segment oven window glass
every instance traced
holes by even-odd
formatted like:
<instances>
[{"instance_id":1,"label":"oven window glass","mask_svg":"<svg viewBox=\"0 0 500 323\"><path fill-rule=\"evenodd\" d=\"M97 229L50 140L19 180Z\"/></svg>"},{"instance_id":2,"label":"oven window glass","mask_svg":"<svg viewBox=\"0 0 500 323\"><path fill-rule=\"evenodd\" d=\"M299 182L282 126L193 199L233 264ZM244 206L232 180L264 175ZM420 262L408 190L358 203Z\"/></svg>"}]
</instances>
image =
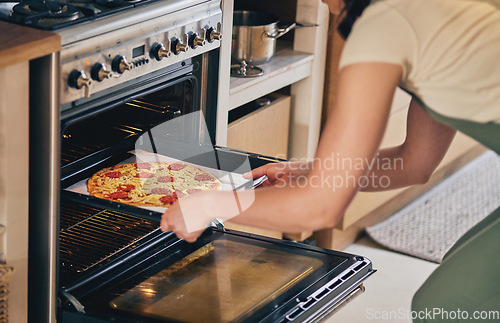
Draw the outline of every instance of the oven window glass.
<instances>
[{"instance_id":1,"label":"oven window glass","mask_svg":"<svg viewBox=\"0 0 500 323\"><path fill-rule=\"evenodd\" d=\"M146 279L134 287L115 298L109 303L112 308L157 318L166 318L180 321L197 322L220 322L239 321L254 313L323 265L323 261L303 255L293 254L260 246L250 245L228 240L215 240L201 248L169 267Z\"/></svg>"},{"instance_id":2,"label":"oven window glass","mask_svg":"<svg viewBox=\"0 0 500 323\"><path fill-rule=\"evenodd\" d=\"M104 158L108 156L112 147L125 146L129 142L129 149L133 149L135 141L138 137L154 127L182 115L188 114L194 111L193 92L193 84L191 79L187 79L134 99L124 103L115 104L112 108L102 107L103 111L89 118L71 123L65 129L62 138L61 167L75 163L87 163L88 158L95 159L100 155ZM183 129L182 133L171 134L171 137L192 138L197 129ZM80 168L84 169L86 165L82 164ZM95 160L90 160L89 163L95 163Z\"/></svg>"}]
</instances>

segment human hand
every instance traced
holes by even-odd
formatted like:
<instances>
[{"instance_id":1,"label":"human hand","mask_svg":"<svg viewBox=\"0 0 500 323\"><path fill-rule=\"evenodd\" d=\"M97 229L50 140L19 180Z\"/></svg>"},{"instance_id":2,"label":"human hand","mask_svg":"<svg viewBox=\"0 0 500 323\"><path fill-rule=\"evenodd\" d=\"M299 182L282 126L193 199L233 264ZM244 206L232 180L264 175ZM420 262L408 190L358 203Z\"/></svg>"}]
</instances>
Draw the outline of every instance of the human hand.
<instances>
[{"instance_id":1,"label":"human hand","mask_svg":"<svg viewBox=\"0 0 500 323\"><path fill-rule=\"evenodd\" d=\"M272 185L279 186L285 186L291 182L299 180L304 180L309 172L312 164L309 162L284 162L280 163L269 163L265 165L255 169L247 173L243 174L243 177L247 179L253 179L258 178L265 175L268 179L263 183L264 186L268 186Z\"/></svg>"},{"instance_id":2,"label":"human hand","mask_svg":"<svg viewBox=\"0 0 500 323\"><path fill-rule=\"evenodd\" d=\"M210 224L213 219L218 218L222 220L228 220L240 214L252 205L255 199L255 195L253 190L244 190L242 191L209 191L201 192L191 196L183 198L172 204L164 213L161 218L160 227L163 232L173 231L179 238L190 242L194 242Z\"/></svg>"},{"instance_id":3,"label":"human hand","mask_svg":"<svg viewBox=\"0 0 500 323\"><path fill-rule=\"evenodd\" d=\"M172 231L178 238L191 243L195 242L199 236L203 233L204 229L209 225L210 221L205 221L202 219L203 215L201 211L203 207L198 208L201 210L197 214L186 221L182 210L180 201L176 201L162 214L160 225L160 229L164 232ZM199 205L197 201L192 200L199 200L203 192L182 200L184 211L187 208L196 212L191 205ZM193 227L200 228L197 230L189 230L188 227ZM185 225L187 221L191 222L189 226Z\"/></svg>"}]
</instances>

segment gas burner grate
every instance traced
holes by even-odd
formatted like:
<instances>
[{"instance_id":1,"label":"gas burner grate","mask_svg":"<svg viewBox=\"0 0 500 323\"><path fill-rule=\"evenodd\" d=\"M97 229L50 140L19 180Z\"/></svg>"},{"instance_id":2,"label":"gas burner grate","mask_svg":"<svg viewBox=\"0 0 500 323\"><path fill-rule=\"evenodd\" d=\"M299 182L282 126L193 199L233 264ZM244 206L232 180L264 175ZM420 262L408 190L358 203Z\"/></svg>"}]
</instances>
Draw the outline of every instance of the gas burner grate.
<instances>
[{"instance_id":1,"label":"gas burner grate","mask_svg":"<svg viewBox=\"0 0 500 323\"><path fill-rule=\"evenodd\" d=\"M12 8L11 19L22 22L29 25L39 24L42 25L48 25L76 20L84 15L80 8L64 2L54 1L44 1L26 0L19 3Z\"/></svg>"},{"instance_id":2,"label":"gas burner grate","mask_svg":"<svg viewBox=\"0 0 500 323\"><path fill-rule=\"evenodd\" d=\"M82 272L108 261L119 252L135 248L139 242L154 233L159 231L159 223L119 212L70 203L62 201L61 209L60 252L61 268L77 272Z\"/></svg>"}]
</instances>

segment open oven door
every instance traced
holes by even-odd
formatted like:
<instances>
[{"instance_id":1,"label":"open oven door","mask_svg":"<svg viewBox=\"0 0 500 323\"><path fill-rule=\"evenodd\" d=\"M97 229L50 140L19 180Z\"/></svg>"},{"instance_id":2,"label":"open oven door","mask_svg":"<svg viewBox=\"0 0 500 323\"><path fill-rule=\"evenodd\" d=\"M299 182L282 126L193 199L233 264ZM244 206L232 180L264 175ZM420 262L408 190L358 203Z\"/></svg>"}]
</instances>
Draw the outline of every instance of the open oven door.
<instances>
[{"instance_id":1,"label":"open oven door","mask_svg":"<svg viewBox=\"0 0 500 323\"><path fill-rule=\"evenodd\" d=\"M92 277L88 277L74 285L62 289L63 304L61 314L62 322L280 322L316 322L331 312L352 296L363 291L362 282L374 272L370 261L363 257L327 250L292 242L271 239L253 235L210 228L193 245L177 239L170 233L162 234L153 246L132 257L125 258Z\"/></svg>"}]
</instances>

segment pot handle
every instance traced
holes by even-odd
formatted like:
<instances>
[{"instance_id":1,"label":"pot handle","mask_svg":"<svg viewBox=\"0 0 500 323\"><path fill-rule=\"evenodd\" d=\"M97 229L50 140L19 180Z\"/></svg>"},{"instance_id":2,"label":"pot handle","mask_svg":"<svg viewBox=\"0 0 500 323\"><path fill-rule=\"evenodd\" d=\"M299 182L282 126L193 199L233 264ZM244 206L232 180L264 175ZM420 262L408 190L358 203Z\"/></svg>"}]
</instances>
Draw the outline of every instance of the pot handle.
<instances>
[{"instance_id":1,"label":"pot handle","mask_svg":"<svg viewBox=\"0 0 500 323\"><path fill-rule=\"evenodd\" d=\"M320 25L316 24L309 24L307 25L299 23L292 23L291 25L286 28L279 28L273 32L266 32L264 33L267 38L277 39L278 38L284 35L290 31L294 29L302 28L307 27L317 27Z\"/></svg>"},{"instance_id":2,"label":"pot handle","mask_svg":"<svg viewBox=\"0 0 500 323\"><path fill-rule=\"evenodd\" d=\"M297 24L296 23L292 23L291 25L285 28L279 28L272 32L265 32L264 35L268 38L277 39L284 35L295 28L296 28Z\"/></svg>"}]
</instances>

